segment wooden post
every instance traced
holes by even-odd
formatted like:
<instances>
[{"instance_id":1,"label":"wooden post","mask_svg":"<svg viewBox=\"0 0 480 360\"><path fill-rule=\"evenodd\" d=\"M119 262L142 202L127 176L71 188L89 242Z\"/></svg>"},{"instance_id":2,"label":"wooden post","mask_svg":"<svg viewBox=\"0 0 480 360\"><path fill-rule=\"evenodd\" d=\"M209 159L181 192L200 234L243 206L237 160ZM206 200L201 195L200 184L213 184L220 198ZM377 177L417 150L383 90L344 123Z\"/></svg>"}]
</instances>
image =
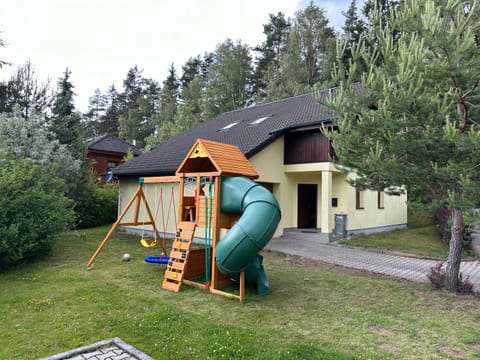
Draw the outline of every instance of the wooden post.
<instances>
[{"instance_id":1,"label":"wooden post","mask_svg":"<svg viewBox=\"0 0 480 360\"><path fill-rule=\"evenodd\" d=\"M90 259L87 265L89 269L93 266L94 261L105 245L115 230L120 224L121 221L135 200L139 201L139 199L143 193L142 184L139 184L136 191L129 201L124 209L119 216L116 221L112 226L110 230L104 238Z\"/></svg>"},{"instance_id":2,"label":"wooden post","mask_svg":"<svg viewBox=\"0 0 480 360\"><path fill-rule=\"evenodd\" d=\"M239 285L240 287L239 292L240 292L239 296L239 300L242 302L244 301L245 295L245 273L243 270L240 274L240 281Z\"/></svg>"},{"instance_id":3,"label":"wooden post","mask_svg":"<svg viewBox=\"0 0 480 360\"><path fill-rule=\"evenodd\" d=\"M221 178L217 175L214 182L214 198L212 212L212 221L211 225L212 229L212 248L211 271L211 283L210 290L218 290L219 286L219 271L216 266L215 260L216 252L216 248L219 241L220 234L220 230L218 226L218 220L220 216L220 199L221 195L220 192Z\"/></svg>"}]
</instances>

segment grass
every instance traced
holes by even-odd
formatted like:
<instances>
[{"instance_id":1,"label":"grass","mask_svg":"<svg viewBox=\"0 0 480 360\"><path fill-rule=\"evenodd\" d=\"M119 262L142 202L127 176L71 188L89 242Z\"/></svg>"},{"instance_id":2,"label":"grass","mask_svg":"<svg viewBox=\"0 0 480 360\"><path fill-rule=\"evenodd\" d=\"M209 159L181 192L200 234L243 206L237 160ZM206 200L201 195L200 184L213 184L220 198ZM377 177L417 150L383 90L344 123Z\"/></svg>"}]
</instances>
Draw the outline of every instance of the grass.
<instances>
[{"instance_id":1,"label":"grass","mask_svg":"<svg viewBox=\"0 0 480 360\"><path fill-rule=\"evenodd\" d=\"M271 294L261 298L247 290L247 300L243 303L186 286L177 294L160 288L165 265L148 264L143 261L146 252L137 239L124 235L114 235L97 259L92 270L86 271L86 263L108 228L95 228L80 233L68 233L61 237L49 258L35 264L0 274L0 359L36 359L116 336L157 359L450 359L476 359L480 357L480 303L474 298L430 290L429 285L397 281L300 258L265 251L265 266L271 285ZM121 257L126 251L132 255L131 262L122 262Z\"/></svg>"},{"instance_id":2,"label":"grass","mask_svg":"<svg viewBox=\"0 0 480 360\"><path fill-rule=\"evenodd\" d=\"M357 235L352 237L348 240L342 240L341 243L347 245L385 250L404 254L438 259L446 259L448 255L448 245L441 239L435 226L431 218L422 213L411 213L409 216L409 223L407 228L394 230L389 232Z\"/></svg>"}]
</instances>

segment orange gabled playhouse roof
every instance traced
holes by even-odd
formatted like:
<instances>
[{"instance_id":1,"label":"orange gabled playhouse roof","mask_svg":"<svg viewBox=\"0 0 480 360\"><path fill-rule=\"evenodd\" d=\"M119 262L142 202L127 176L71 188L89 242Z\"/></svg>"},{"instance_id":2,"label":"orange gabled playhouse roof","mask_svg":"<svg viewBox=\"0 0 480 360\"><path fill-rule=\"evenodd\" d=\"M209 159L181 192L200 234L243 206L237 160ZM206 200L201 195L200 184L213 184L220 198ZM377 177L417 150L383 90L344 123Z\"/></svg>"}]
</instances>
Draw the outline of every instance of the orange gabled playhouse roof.
<instances>
[{"instance_id":1,"label":"orange gabled playhouse roof","mask_svg":"<svg viewBox=\"0 0 480 360\"><path fill-rule=\"evenodd\" d=\"M214 173L218 176L225 175L233 176L234 175L239 175L251 178L259 178L258 174L251 164L242 152L237 146L209 140L201 139L198 138L176 171L177 176L184 173L198 173L207 172Z\"/></svg>"}]
</instances>

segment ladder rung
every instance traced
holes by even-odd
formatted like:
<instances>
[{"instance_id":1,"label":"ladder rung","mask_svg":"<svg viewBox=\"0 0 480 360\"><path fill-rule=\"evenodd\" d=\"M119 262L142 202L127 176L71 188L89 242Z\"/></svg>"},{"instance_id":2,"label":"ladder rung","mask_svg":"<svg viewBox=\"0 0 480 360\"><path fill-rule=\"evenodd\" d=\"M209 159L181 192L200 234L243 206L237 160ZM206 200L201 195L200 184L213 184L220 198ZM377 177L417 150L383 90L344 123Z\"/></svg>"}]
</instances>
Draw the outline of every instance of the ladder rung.
<instances>
[{"instance_id":1,"label":"ladder rung","mask_svg":"<svg viewBox=\"0 0 480 360\"><path fill-rule=\"evenodd\" d=\"M178 229L184 229L192 231L195 229L196 224L193 222L180 221L178 225Z\"/></svg>"},{"instance_id":2,"label":"ladder rung","mask_svg":"<svg viewBox=\"0 0 480 360\"><path fill-rule=\"evenodd\" d=\"M175 261L172 259L181 260L185 260L187 256L187 252L186 250L180 251L176 250L172 250L169 256L170 260Z\"/></svg>"},{"instance_id":3,"label":"ladder rung","mask_svg":"<svg viewBox=\"0 0 480 360\"><path fill-rule=\"evenodd\" d=\"M181 286L181 282L179 283L170 282L165 280L164 280L162 284L162 288L168 290L176 292L179 292Z\"/></svg>"},{"instance_id":4,"label":"ladder rung","mask_svg":"<svg viewBox=\"0 0 480 360\"><path fill-rule=\"evenodd\" d=\"M189 250L191 245L191 243L185 242L175 241L172 245L172 249L179 250Z\"/></svg>"},{"instance_id":5,"label":"ladder rung","mask_svg":"<svg viewBox=\"0 0 480 360\"><path fill-rule=\"evenodd\" d=\"M178 239L186 241L191 241L193 239L194 233L192 232L180 232L176 238L177 239Z\"/></svg>"},{"instance_id":6,"label":"ladder rung","mask_svg":"<svg viewBox=\"0 0 480 360\"><path fill-rule=\"evenodd\" d=\"M183 271L185 267L186 263L184 262L173 262L169 267L170 270L178 270Z\"/></svg>"},{"instance_id":7,"label":"ladder rung","mask_svg":"<svg viewBox=\"0 0 480 360\"><path fill-rule=\"evenodd\" d=\"M176 281L181 281L183 276L183 272L178 272L172 271L168 269L167 269L164 276L164 279L168 279Z\"/></svg>"}]
</instances>

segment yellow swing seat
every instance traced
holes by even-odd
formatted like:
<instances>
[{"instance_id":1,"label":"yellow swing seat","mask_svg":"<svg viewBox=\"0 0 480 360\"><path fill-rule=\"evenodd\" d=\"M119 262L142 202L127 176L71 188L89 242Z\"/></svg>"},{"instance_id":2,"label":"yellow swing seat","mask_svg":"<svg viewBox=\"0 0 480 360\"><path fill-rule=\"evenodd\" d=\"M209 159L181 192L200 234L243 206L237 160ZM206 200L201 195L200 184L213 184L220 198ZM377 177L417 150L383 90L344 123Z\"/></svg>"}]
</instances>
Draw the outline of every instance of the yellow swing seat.
<instances>
[{"instance_id":1,"label":"yellow swing seat","mask_svg":"<svg viewBox=\"0 0 480 360\"><path fill-rule=\"evenodd\" d=\"M154 240L151 242L150 243L146 241L146 240L142 238L140 241L140 243L141 243L143 247L148 248L155 247L157 244L158 243Z\"/></svg>"}]
</instances>

